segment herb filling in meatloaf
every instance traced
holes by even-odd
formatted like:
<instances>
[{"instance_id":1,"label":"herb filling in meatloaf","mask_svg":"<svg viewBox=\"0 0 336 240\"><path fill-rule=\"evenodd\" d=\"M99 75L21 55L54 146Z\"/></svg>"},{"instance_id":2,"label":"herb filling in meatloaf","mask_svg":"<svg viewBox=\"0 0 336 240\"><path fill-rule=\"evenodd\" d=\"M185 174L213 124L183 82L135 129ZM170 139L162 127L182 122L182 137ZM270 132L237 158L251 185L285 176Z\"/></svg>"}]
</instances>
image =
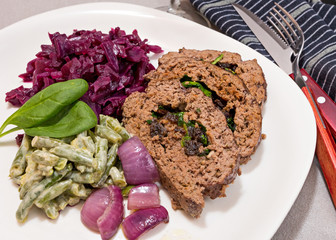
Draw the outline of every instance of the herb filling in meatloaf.
<instances>
[{"instance_id":1,"label":"herb filling in meatloaf","mask_svg":"<svg viewBox=\"0 0 336 240\"><path fill-rule=\"evenodd\" d=\"M165 125L170 124L176 125L174 131L177 132L182 133L183 135L180 141L186 155L188 156L192 156L196 155L201 156L205 156L209 153L209 149L200 150L202 146L205 147L210 144L206 133L206 127L197 121L193 120L190 120L186 123L183 118L184 112L177 111L174 109L172 109L168 106L159 106L157 112L152 112L153 120L149 120L145 121L150 125L150 133L151 137L158 135L159 137L163 137L167 136L167 130Z\"/></svg>"}]
</instances>

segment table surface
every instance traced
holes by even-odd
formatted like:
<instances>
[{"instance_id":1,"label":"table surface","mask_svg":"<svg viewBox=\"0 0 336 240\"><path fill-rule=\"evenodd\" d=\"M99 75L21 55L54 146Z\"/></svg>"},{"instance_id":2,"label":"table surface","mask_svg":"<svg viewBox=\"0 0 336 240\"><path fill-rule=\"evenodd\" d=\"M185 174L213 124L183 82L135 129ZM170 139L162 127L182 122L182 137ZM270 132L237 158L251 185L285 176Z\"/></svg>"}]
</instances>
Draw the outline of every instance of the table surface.
<instances>
[{"instance_id":1,"label":"table surface","mask_svg":"<svg viewBox=\"0 0 336 240\"><path fill-rule=\"evenodd\" d=\"M302 240L316 240L320 239L325 240L332 240L336 239L336 212L333 205L321 172L319 166L318 161L314 158L309 174L301 191L298 197L290 211L280 227L271 240L281 240L285 239ZM12 0L10 1L0 0L0 30L5 27L18 21L43 12L71 5L92 2L104 2L97 0L59 0L55 1L51 0ZM125 0L121 2L143 5L147 7L158 8L168 6L169 0ZM197 14L194 11L188 0L182 0L182 7L186 12L188 18L206 26L206 22ZM119 2L117 1L110 0L110 2Z\"/></svg>"}]
</instances>

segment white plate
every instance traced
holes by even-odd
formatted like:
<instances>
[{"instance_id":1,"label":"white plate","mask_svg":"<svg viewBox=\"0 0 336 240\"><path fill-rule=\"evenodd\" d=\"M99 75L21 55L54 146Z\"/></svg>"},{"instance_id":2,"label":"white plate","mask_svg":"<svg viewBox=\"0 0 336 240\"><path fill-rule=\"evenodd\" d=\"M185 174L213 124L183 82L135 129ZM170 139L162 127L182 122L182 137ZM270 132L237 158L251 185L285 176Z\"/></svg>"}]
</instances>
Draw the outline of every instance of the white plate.
<instances>
[{"instance_id":1,"label":"white plate","mask_svg":"<svg viewBox=\"0 0 336 240\"><path fill-rule=\"evenodd\" d=\"M73 29L96 29L107 33L109 28L118 26L130 33L133 29L137 29L141 38L148 38L151 44L157 44L163 47L165 51L176 51L182 47L198 49L211 49L226 50L240 53L245 60L256 58L264 71L268 86L268 99L264 107L263 131L267 136L249 163L242 167L242 173L228 189L226 198L207 201L204 211L199 219L191 219L181 212L172 210L168 195L161 190L162 204L169 210L170 222L159 226L144 235L141 239L230 239L242 239L257 240L270 239L278 228L288 212L301 189L310 167L314 155L316 132L314 117L309 105L301 91L287 75L271 62L250 48L224 35L187 20L152 9L139 6L119 3L95 3L69 7L45 13L23 20L0 31L0 76L1 82L0 99L1 124L14 110L4 100L6 92L23 84L17 76L25 71L26 64L40 49L40 44L49 44L48 32L71 33ZM1 192L0 205L0 234L7 239L49 240L70 239L100 239L99 234L92 232L82 225L80 218L80 205L64 210L56 221L48 220L43 213L33 209L27 222L21 225L16 222L15 215L19 202L18 188L8 177L8 171L17 149L14 140L15 133L0 139L1 166L0 171ZM120 230L113 239L125 239Z\"/></svg>"}]
</instances>

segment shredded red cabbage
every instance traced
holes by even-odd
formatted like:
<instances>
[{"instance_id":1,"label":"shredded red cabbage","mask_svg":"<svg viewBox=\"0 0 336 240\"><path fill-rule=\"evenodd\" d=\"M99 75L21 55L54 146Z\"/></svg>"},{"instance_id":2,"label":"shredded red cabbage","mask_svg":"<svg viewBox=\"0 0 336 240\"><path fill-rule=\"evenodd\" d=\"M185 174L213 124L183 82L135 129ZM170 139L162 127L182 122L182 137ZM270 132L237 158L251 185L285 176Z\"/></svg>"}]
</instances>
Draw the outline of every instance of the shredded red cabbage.
<instances>
[{"instance_id":1,"label":"shredded red cabbage","mask_svg":"<svg viewBox=\"0 0 336 240\"><path fill-rule=\"evenodd\" d=\"M128 34L118 27L111 29L108 34L94 30L90 31L86 30L74 30L72 34L68 36L57 32L53 34L49 34L51 45L41 45L41 51L36 54L36 58L30 61L27 65L26 72L20 75L24 82L32 82L32 88L26 88L21 86L6 93L6 100L16 106L21 106L32 96L46 87L54 83L77 78L82 78L88 81L89 85L89 90L82 98L94 111L97 115L101 113L107 115L111 115L117 117L121 117L121 107L127 96L136 91L144 91L146 84L143 76L155 67L149 62L148 53L162 53L161 47L154 45L149 45L147 39L143 40L139 37L137 30L133 30L132 34Z\"/></svg>"}]
</instances>

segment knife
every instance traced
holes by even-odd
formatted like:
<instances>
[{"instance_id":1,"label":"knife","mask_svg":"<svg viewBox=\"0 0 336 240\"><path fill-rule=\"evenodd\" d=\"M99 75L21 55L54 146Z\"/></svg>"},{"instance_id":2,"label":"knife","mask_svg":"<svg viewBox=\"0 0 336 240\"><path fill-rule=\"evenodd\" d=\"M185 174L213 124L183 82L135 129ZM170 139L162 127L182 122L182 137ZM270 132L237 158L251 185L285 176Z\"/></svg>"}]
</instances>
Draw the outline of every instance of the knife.
<instances>
[{"instance_id":1,"label":"knife","mask_svg":"<svg viewBox=\"0 0 336 240\"><path fill-rule=\"evenodd\" d=\"M303 68L301 72L305 79L306 86L302 88L312 107L316 121L317 127L317 139L316 154L318 159L332 199L335 207L336 207L336 144L331 133L335 136L336 130L336 104L318 85ZM237 4L233 3L232 5L248 26L279 66L283 70L293 78L292 69L292 64L289 57L292 51L271 29L271 28L249 10ZM313 94L312 99L307 92L307 86ZM314 104L314 99L316 104Z\"/></svg>"}]
</instances>

